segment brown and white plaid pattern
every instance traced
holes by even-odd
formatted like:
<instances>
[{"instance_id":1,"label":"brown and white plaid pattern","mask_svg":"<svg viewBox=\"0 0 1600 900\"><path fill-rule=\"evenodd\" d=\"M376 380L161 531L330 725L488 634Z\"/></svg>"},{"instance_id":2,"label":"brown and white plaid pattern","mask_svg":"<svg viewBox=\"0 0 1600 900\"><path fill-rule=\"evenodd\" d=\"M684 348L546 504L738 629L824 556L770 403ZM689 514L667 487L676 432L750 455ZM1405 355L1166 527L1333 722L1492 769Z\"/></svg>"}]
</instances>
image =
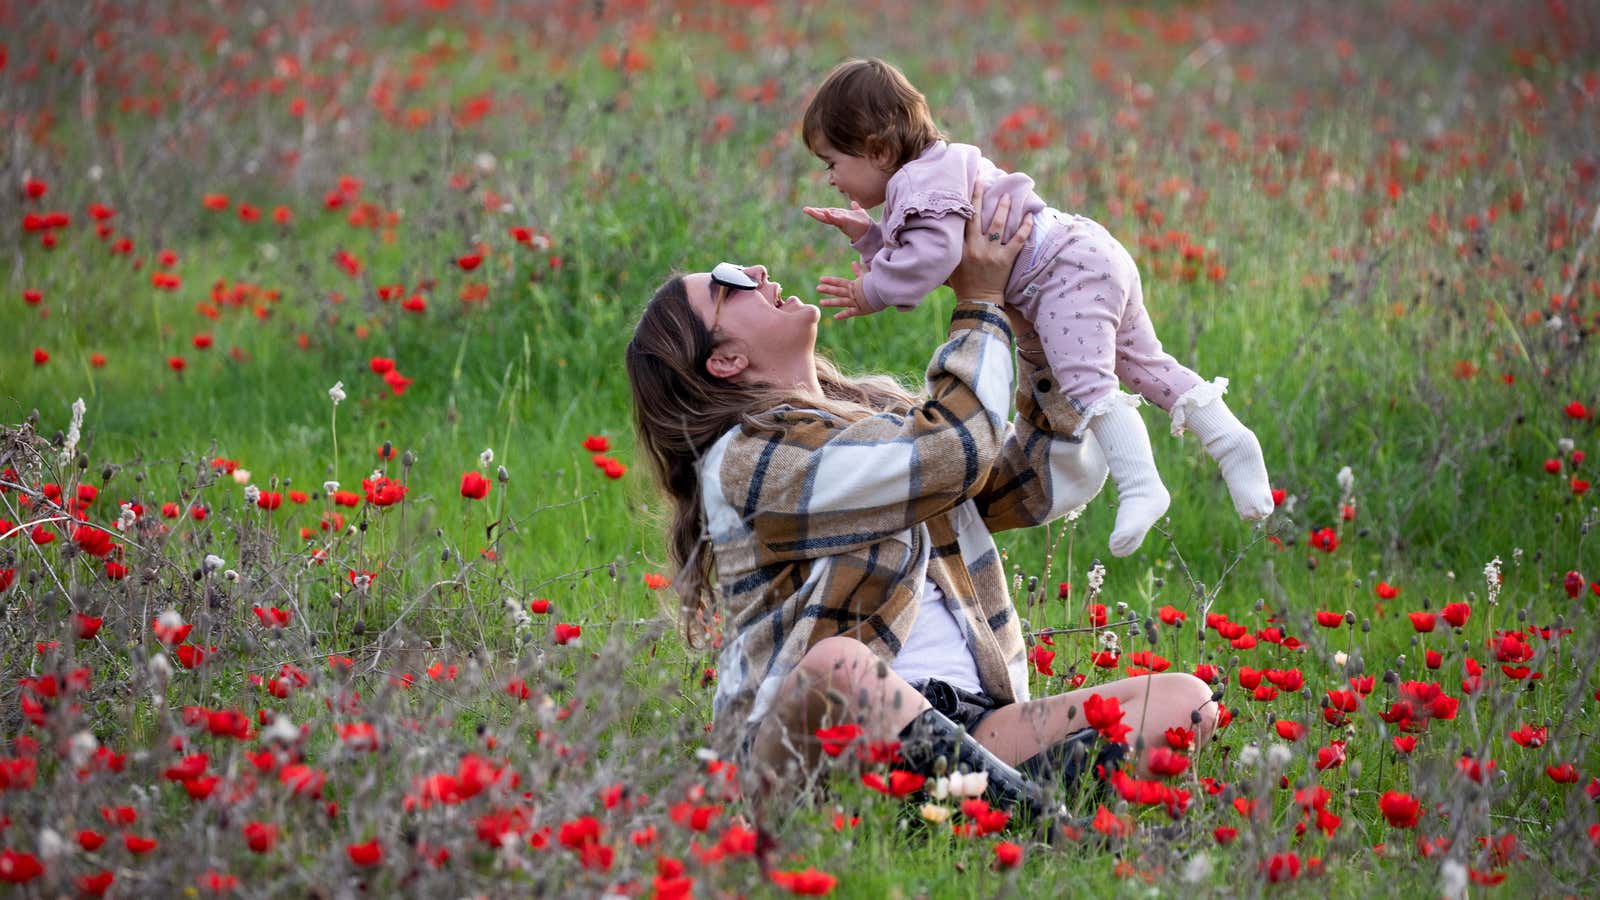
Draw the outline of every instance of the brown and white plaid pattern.
<instances>
[{"instance_id":1,"label":"brown and white plaid pattern","mask_svg":"<svg viewBox=\"0 0 1600 900\"><path fill-rule=\"evenodd\" d=\"M778 434L736 427L715 443L701 462L702 490L725 629L714 707L719 742L726 750L742 747L750 729L765 715L782 680L816 641L842 634L860 639L885 661L894 659L913 625L921 585L930 578L966 615L956 617L974 654L983 690L1002 702L1028 699L1026 649L991 532L1047 522L1087 503L1103 484L1104 468L1095 449L1071 437L1079 415L1056 389L1049 371L1027 365L1014 420L1007 422L1013 372L1011 331L1003 311L991 304L962 302L953 311L948 341L935 352L926 372L926 400L907 415L883 413L850 423L816 410L780 407L768 415L785 429Z\"/></svg>"}]
</instances>

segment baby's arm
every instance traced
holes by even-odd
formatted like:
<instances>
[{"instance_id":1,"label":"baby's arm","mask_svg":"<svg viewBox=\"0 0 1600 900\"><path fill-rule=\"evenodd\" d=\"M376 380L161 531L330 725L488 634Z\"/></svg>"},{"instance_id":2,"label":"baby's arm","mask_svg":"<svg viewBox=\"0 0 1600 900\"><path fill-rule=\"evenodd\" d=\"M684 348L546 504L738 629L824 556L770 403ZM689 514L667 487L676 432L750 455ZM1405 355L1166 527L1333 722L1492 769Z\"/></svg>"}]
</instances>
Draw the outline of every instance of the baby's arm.
<instances>
[{"instance_id":1,"label":"baby's arm","mask_svg":"<svg viewBox=\"0 0 1600 900\"><path fill-rule=\"evenodd\" d=\"M914 308L930 293L948 279L961 260L963 236L966 220L960 214L931 216L908 216L898 235L899 247L880 249L872 259L868 270L860 279L864 306L872 312L892 306L904 309Z\"/></svg>"}]
</instances>

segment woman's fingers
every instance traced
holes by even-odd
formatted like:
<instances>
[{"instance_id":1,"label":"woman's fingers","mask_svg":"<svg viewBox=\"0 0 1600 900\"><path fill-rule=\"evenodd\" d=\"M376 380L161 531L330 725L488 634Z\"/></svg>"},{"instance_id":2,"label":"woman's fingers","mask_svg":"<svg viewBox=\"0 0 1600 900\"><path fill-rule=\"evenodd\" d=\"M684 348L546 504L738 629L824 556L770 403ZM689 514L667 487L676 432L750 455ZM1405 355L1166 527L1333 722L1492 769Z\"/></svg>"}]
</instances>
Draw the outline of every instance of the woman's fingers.
<instances>
[{"instance_id":1,"label":"woman's fingers","mask_svg":"<svg viewBox=\"0 0 1600 900\"><path fill-rule=\"evenodd\" d=\"M1013 241L1017 240L1026 241L1034 227L1035 216L1031 215L1024 215L1021 223L1012 238Z\"/></svg>"},{"instance_id":2,"label":"woman's fingers","mask_svg":"<svg viewBox=\"0 0 1600 900\"><path fill-rule=\"evenodd\" d=\"M993 215L987 229L989 238L993 240L999 240L999 235L1003 234L1003 229L1008 217L1009 209L1011 204L1009 195L1003 195L996 203Z\"/></svg>"}]
</instances>

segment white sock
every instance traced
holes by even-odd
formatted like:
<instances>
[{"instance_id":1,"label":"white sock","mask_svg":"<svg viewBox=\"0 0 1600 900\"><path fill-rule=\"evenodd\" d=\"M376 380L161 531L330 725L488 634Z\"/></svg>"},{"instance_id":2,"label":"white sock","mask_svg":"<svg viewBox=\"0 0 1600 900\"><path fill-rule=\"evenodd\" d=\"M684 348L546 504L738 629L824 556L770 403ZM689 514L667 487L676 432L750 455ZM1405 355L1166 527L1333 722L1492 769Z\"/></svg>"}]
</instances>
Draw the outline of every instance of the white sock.
<instances>
[{"instance_id":1,"label":"white sock","mask_svg":"<svg viewBox=\"0 0 1600 900\"><path fill-rule=\"evenodd\" d=\"M1171 497L1162 483L1154 463L1149 437L1141 417L1125 395L1113 395L1090 409L1088 426L1103 451L1110 474L1118 489L1117 521L1108 544L1113 556L1126 557L1138 549L1150 528L1167 512Z\"/></svg>"},{"instance_id":2,"label":"white sock","mask_svg":"<svg viewBox=\"0 0 1600 900\"><path fill-rule=\"evenodd\" d=\"M1182 426L1198 435L1207 452L1217 461L1239 516L1247 520L1257 520L1269 516L1274 509L1269 479L1260 445L1256 436L1237 419L1219 396L1199 405L1190 405Z\"/></svg>"}]
</instances>

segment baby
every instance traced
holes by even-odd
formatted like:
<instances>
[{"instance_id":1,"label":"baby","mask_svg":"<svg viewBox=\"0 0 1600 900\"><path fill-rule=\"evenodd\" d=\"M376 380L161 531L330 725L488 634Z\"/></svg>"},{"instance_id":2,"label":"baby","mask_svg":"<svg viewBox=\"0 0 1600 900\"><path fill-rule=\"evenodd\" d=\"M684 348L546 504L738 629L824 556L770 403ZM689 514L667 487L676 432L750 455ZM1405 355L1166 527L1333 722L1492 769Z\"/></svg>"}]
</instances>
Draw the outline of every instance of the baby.
<instances>
[{"instance_id":1,"label":"baby","mask_svg":"<svg viewBox=\"0 0 1600 900\"><path fill-rule=\"evenodd\" d=\"M863 259L856 279L821 278L822 306L841 308L837 320L893 308L910 309L949 277L960 261L965 218L980 213L987 222L1001 196L1012 198L1004 235L1008 240L1026 216L1034 216L1033 233L1014 265L1005 299L1034 324L1058 386L1084 416L1076 435L1089 431L1100 445L1120 497L1110 550L1118 557L1133 554L1171 501L1154 465L1149 437L1137 409L1141 397L1118 391L1119 380L1171 415L1173 435L1194 431L1219 465L1238 513L1247 520L1264 519L1274 508L1260 443L1222 401L1228 380L1206 381L1164 351L1145 312L1139 273L1128 251L1094 220L1049 208L1035 193L1028 175L1001 171L974 146L947 143L934 124L924 96L893 66L878 59L844 61L829 73L805 112L802 125L805 145L826 164L829 183L851 200L849 208L805 208L807 214L844 232ZM986 184L982 210L972 209L973 183ZM881 205L885 208L877 223L865 211Z\"/></svg>"}]
</instances>

